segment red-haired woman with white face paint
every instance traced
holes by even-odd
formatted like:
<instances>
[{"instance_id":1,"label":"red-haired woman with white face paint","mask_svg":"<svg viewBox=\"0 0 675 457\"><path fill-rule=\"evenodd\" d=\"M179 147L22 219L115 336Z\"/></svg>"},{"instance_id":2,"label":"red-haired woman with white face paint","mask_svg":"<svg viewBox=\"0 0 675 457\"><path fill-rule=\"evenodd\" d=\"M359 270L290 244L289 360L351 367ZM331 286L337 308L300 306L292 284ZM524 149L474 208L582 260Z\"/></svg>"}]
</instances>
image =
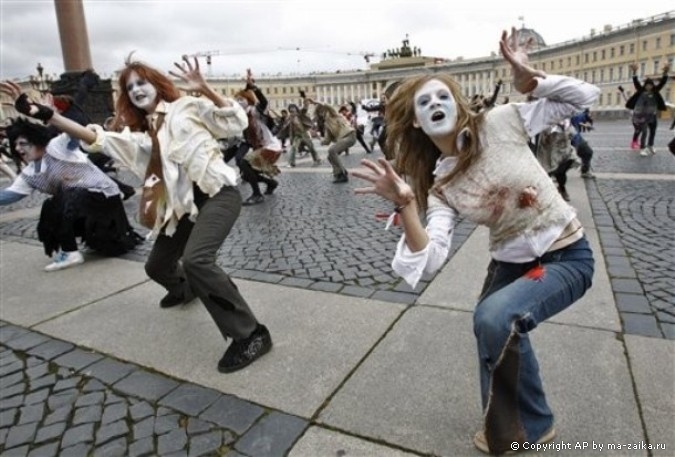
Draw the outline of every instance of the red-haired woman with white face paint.
<instances>
[{"instance_id":1,"label":"red-haired woman with white face paint","mask_svg":"<svg viewBox=\"0 0 675 457\"><path fill-rule=\"evenodd\" d=\"M424 272L434 272L442 266L448 255L453 229L458 216L489 227L491 261L474 316L474 330L478 347L484 426L474 437L474 443L482 452L500 454L512 450L512 443L544 443L555 438L554 419L545 397L537 363L528 335L538 324L571 305L590 287L594 268L593 255L573 208L562 199L551 179L539 164L528 147L528 139L547 127L591 106L600 93L597 87L569 77L543 74L528 65L526 47L519 43L516 29L503 33L500 42L501 53L512 68L513 86L517 91L538 97L535 103L502 105L474 114L462 94L460 86L447 74L431 74L410 78L401 84L388 102L386 111L387 145L395 154L395 163L362 161L365 168L350 173L368 182L368 186L355 190L360 194L376 194L391 201L400 217L404 232L392 263L393 269L414 287ZM426 212L426 227L420 222L419 211Z\"/></svg>"},{"instance_id":2,"label":"red-haired woman with white face paint","mask_svg":"<svg viewBox=\"0 0 675 457\"><path fill-rule=\"evenodd\" d=\"M127 167L144 181L141 198L139 218L151 231L156 240L145 266L146 274L169 291L159 304L165 308L187 303L196 296L203 302L224 338L233 340L218 363L218 371L231 372L245 367L269 351L273 343L266 327L260 324L228 275L216 264L217 252L232 228L241 210L241 197L237 188L237 173L223 161L217 139L241 135L248 123L245 112L239 104L216 93L203 79L196 58L193 64L184 56L184 62L175 64L179 72L171 74L184 82L188 91L200 93L203 97L182 96L172 81L159 71L141 62L127 62L119 77L120 95L116 103L116 118L111 132L99 126L83 127L46 107L30 100L15 83L8 81L0 83L0 90L15 99L15 107L21 113L39 119L80 140L88 150L104 152Z\"/></svg>"}]
</instances>

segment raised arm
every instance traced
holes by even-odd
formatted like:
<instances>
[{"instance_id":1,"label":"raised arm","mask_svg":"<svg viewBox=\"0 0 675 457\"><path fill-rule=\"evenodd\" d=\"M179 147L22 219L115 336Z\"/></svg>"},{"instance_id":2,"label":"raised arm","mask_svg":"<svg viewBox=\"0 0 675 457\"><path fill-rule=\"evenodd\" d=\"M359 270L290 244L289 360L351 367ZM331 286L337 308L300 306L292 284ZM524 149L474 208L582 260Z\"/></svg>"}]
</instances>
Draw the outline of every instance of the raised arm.
<instances>
[{"instance_id":1,"label":"raised arm","mask_svg":"<svg viewBox=\"0 0 675 457\"><path fill-rule=\"evenodd\" d=\"M15 107L18 112L25 115L42 121L88 144L96 142L96 133L93 131L57 113L52 107L34 102L21 89L19 85L11 81L0 82L0 91L10 97L14 102Z\"/></svg>"},{"instance_id":2,"label":"raised arm","mask_svg":"<svg viewBox=\"0 0 675 457\"><path fill-rule=\"evenodd\" d=\"M523 44L519 43L518 32L513 26L510 36L503 30L499 44L501 52L504 58L511 66L514 88L518 91L524 94L531 92L537 87L537 77L546 78L546 74L542 71L536 70L529 65L529 61L527 53L533 42L532 36Z\"/></svg>"},{"instance_id":3,"label":"raised arm","mask_svg":"<svg viewBox=\"0 0 675 457\"><path fill-rule=\"evenodd\" d=\"M179 73L171 71L168 73L186 83L186 89L190 91L197 91L209 99L218 107L225 107L232 106L232 102L218 94L206 81L200 71L199 64L196 56L191 64L187 55L182 55L183 63L174 62L174 66L181 72Z\"/></svg>"},{"instance_id":4,"label":"raised arm","mask_svg":"<svg viewBox=\"0 0 675 457\"><path fill-rule=\"evenodd\" d=\"M658 83L655 87L655 91L657 92L661 90L665 85L667 82L669 78L668 73L670 69L670 65L669 64L665 64L662 70L662 75Z\"/></svg>"},{"instance_id":5,"label":"raised arm","mask_svg":"<svg viewBox=\"0 0 675 457\"><path fill-rule=\"evenodd\" d=\"M637 75L638 65L634 63L630 65L630 68L632 72L632 79L634 86L637 91L641 91L643 89L641 84L640 83Z\"/></svg>"}]
</instances>

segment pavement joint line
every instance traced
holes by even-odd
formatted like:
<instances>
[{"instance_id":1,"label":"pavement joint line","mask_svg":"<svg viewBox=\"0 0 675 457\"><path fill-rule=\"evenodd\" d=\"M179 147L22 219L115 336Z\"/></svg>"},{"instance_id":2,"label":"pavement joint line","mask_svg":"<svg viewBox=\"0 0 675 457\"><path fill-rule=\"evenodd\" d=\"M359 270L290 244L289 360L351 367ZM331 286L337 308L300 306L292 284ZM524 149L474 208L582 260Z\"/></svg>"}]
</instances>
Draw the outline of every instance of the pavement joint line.
<instances>
[{"instance_id":1,"label":"pavement joint line","mask_svg":"<svg viewBox=\"0 0 675 457\"><path fill-rule=\"evenodd\" d=\"M390 333L396 325L410 309L414 308L414 305L407 305L382 333L367 352L357 361L352 369L346 374L342 380L330 394L326 396L326 397L322 403L316 410L309 419L310 422L316 422L321 413L329 404L346 383L351 379L354 374L370 356L372 353Z\"/></svg>"},{"instance_id":2,"label":"pavement joint line","mask_svg":"<svg viewBox=\"0 0 675 457\"><path fill-rule=\"evenodd\" d=\"M315 426L334 432L342 434L378 445L394 449L422 457L436 457L435 455L404 447L398 444L392 443L379 439L379 440L372 437L358 434L348 430L345 430L335 426L321 422L310 422ZM305 434L309 428L308 428L301 436Z\"/></svg>"},{"instance_id":3,"label":"pavement joint line","mask_svg":"<svg viewBox=\"0 0 675 457\"><path fill-rule=\"evenodd\" d=\"M31 324L28 328L33 329L38 326L60 318L95 304L119 294L123 293L150 281L147 277L146 279L138 283L130 285L126 287L117 290L88 303L83 304L74 308L69 309L50 317L36 323Z\"/></svg>"},{"instance_id":4,"label":"pavement joint line","mask_svg":"<svg viewBox=\"0 0 675 457\"><path fill-rule=\"evenodd\" d=\"M646 443L650 443L649 435L646 420L637 386L633 367L628 348L626 344L625 335L620 333L618 336L623 348L623 354L626 361L630 379L631 387L633 393L642 430L642 434ZM649 456L654 455L649 451Z\"/></svg>"}]
</instances>

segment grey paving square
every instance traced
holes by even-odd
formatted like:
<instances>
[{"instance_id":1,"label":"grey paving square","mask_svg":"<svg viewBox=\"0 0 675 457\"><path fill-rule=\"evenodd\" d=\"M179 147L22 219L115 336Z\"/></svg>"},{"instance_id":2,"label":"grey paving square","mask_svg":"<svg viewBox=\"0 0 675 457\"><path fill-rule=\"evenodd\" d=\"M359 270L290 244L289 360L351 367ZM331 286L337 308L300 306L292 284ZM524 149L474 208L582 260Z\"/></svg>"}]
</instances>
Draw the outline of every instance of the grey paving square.
<instances>
[{"instance_id":1,"label":"grey paving square","mask_svg":"<svg viewBox=\"0 0 675 457\"><path fill-rule=\"evenodd\" d=\"M210 407L199 416L200 419L212 422L235 432L241 434L247 430L264 412L263 408L251 403L229 395L225 395L220 398Z\"/></svg>"},{"instance_id":2,"label":"grey paving square","mask_svg":"<svg viewBox=\"0 0 675 457\"><path fill-rule=\"evenodd\" d=\"M291 446L308 426L308 422L303 419L278 412L272 412L261 419L260 421L235 443L235 449L245 454L260 457L277 457L285 456L289 450Z\"/></svg>"},{"instance_id":3,"label":"grey paving square","mask_svg":"<svg viewBox=\"0 0 675 457\"><path fill-rule=\"evenodd\" d=\"M182 384L159 401L159 404L166 406L185 413L191 416L197 416L216 401L222 394L217 391L196 385L192 384Z\"/></svg>"},{"instance_id":4,"label":"grey paving square","mask_svg":"<svg viewBox=\"0 0 675 457\"><path fill-rule=\"evenodd\" d=\"M132 395L151 402L156 401L177 387L179 383L164 376L139 370L133 373L115 384L114 388L128 395Z\"/></svg>"}]
</instances>

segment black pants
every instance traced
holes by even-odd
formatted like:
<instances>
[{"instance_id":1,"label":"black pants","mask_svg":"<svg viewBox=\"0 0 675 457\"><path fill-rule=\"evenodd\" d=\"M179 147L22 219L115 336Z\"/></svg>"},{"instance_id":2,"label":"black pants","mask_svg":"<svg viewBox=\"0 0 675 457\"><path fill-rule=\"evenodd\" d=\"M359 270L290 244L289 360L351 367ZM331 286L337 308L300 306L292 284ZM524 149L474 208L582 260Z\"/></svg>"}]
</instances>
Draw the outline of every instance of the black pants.
<instances>
[{"instance_id":1,"label":"black pants","mask_svg":"<svg viewBox=\"0 0 675 457\"><path fill-rule=\"evenodd\" d=\"M583 139L577 143L575 147L577 154L582 162L581 167L581 172L584 173L590 171L591 164L591 160L593 155L593 151L589 144Z\"/></svg>"},{"instance_id":2,"label":"black pants","mask_svg":"<svg viewBox=\"0 0 675 457\"><path fill-rule=\"evenodd\" d=\"M181 295L186 287L190 287L194 293L204 304L224 338L230 337L237 340L249 337L257 325L257 321L248 305L229 276L216 264L217 252L230 232L241 211L241 196L236 188L225 186L214 197L202 199L198 203L199 213L194 223L186 216L181 219L175 232L171 237L160 233L144 266L148 276L174 294ZM182 258L182 265L178 263Z\"/></svg>"},{"instance_id":3,"label":"black pants","mask_svg":"<svg viewBox=\"0 0 675 457\"><path fill-rule=\"evenodd\" d=\"M116 256L125 253L141 242L142 238L134 231L128 221L120 196L107 197L99 192L91 192L83 188L63 188L43 203L37 230L39 239L43 244L46 255L50 256L58 250L70 252L78 250L77 237L81 238L86 245L100 254L108 256Z\"/></svg>"}]
</instances>

